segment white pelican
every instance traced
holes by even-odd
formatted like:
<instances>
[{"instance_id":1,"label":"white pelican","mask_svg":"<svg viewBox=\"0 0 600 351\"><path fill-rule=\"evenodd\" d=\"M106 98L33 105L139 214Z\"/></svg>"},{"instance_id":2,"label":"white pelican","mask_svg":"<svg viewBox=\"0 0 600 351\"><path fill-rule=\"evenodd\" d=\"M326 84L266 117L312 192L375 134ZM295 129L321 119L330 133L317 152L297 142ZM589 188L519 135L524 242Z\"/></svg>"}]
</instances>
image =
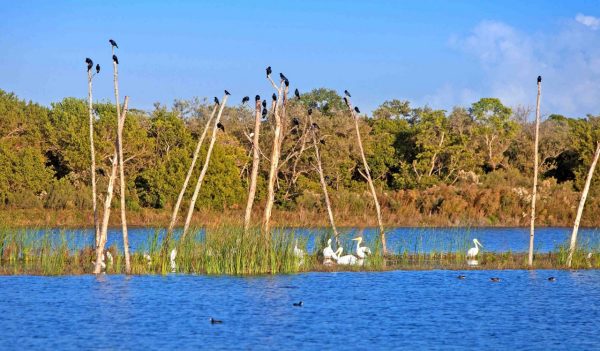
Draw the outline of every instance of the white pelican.
<instances>
[{"instance_id":1,"label":"white pelican","mask_svg":"<svg viewBox=\"0 0 600 351\"><path fill-rule=\"evenodd\" d=\"M327 245L323 250L323 254L324 260L323 262L325 265L329 265L333 263L332 259L336 261L338 260L338 256L337 256L336 252L334 252L331 246L331 239L330 237L327 241Z\"/></svg>"},{"instance_id":2,"label":"white pelican","mask_svg":"<svg viewBox=\"0 0 600 351\"><path fill-rule=\"evenodd\" d=\"M476 238L472 240L475 245L475 247L469 249L467 253L467 258L476 258L476 257L478 254L479 250L479 246L483 247L483 246Z\"/></svg>"},{"instance_id":3,"label":"white pelican","mask_svg":"<svg viewBox=\"0 0 600 351\"><path fill-rule=\"evenodd\" d=\"M293 252L295 257L298 258L298 264L301 265L303 264L304 258L304 252L302 249L298 248L298 241L296 238L294 249L293 247Z\"/></svg>"},{"instance_id":4,"label":"white pelican","mask_svg":"<svg viewBox=\"0 0 600 351\"><path fill-rule=\"evenodd\" d=\"M366 258L366 256L371 254L371 250L367 247L365 246L361 247L360 245L362 242L362 237L358 237L351 240L357 241L356 250L356 254L358 257L358 258L362 259Z\"/></svg>"},{"instance_id":5,"label":"white pelican","mask_svg":"<svg viewBox=\"0 0 600 351\"><path fill-rule=\"evenodd\" d=\"M350 254L351 255L347 255L341 256L343 249L341 246L336 252L337 257L338 255L337 262L338 264L343 265L355 265L358 263L358 259L354 256Z\"/></svg>"},{"instance_id":6,"label":"white pelican","mask_svg":"<svg viewBox=\"0 0 600 351\"><path fill-rule=\"evenodd\" d=\"M170 261L171 271L172 273L176 272L177 264L176 266L175 259L177 255L177 251L175 248L171 251L170 256Z\"/></svg>"}]
</instances>

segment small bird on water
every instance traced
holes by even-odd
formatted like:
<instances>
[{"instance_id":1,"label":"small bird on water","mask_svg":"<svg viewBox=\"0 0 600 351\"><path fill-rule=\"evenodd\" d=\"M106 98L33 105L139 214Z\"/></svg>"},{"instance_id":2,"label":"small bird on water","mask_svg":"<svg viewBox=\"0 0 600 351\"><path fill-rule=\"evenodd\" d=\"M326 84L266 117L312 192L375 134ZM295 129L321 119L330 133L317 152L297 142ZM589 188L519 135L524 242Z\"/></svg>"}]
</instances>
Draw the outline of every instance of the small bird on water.
<instances>
[{"instance_id":1,"label":"small bird on water","mask_svg":"<svg viewBox=\"0 0 600 351\"><path fill-rule=\"evenodd\" d=\"M119 63L118 59L116 55L113 55L112 57L114 62L118 65Z\"/></svg>"},{"instance_id":2,"label":"small bird on water","mask_svg":"<svg viewBox=\"0 0 600 351\"><path fill-rule=\"evenodd\" d=\"M91 70L93 66L93 62L90 58L86 58L85 61L87 64L87 70L89 71Z\"/></svg>"},{"instance_id":3,"label":"small bird on water","mask_svg":"<svg viewBox=\"0 0 600 351\"><path fill-rule=\"evenodd\" d=\"M223 321L215 319L211 317L210 319L210 323L213 324L222 324L223 322Z\"/></svg>"},{"instance_id":4,"label":"small bird on water","mask_svg":"<svg viewBox=\"0 0 600 351\"><path fill-rule=\"evenodd\" d=\"M98 64L96 64L96 71L98 75L100 72L100 65Z\"/></svg>"},{"instance_id":5,"label":"small bird on water","mask_svg":"<svg viewBox=\"0 0 600 351\"><path fill-rule=\"evenodd\" d=\"M109 39L109 43L110 43L112 47L114 47L118 48L118 46L116 42L112 39Z\"/></svg>"},{"instance_id":6,"label":"small bird on water","mask_svg":"<svg viewBox=\"0 0 600 351\"><path fill-rule=\"evenodd\" d=\"M547 280L551 282L557 281L556 280L556 278L554 277L549 277Z\"/></svg>"},{"instance_id":7,"label":"small bird on water","mask_svg":"<svg viewBox=\"0 0 600 351\"><path fill-rule=\"evenodd\" d=\"M303 301L300 301L296 303L293 303L293 306L298 307L302 307L303 305Z\"/></svg>"},{"instance_id":8,"label":"small bird on water","mask_svg":"<svg viewBox=\"0 0 600 351\"><path fill-rule=\"evenodd\" d=\"M491 280L489 281L496 282L500 282L501 279L498 277L493 277L489 279Z\"/></svg>"},{"instance_id":9,"label":"small bird on water","mask_svg":"<svg viewBox=\"0 0 600 351\"><path fill-rule=\"evenodd\" d=\"M462 280L467 278L466 277L465 275L464 275L459 275L457 278Z\"/></svg>"}]
</instances>

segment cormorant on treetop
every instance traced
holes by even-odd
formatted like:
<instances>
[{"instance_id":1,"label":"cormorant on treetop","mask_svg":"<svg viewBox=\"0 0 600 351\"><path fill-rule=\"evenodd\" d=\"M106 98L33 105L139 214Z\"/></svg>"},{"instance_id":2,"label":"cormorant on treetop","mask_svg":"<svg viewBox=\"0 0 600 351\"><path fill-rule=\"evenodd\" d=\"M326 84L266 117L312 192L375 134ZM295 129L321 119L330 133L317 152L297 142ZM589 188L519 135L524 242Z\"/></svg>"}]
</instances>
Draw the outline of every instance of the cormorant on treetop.
<instances>
[{"instance_id":1,"label":"cormorant on treetop","mask_svg":"<svg viewBox=\"0 0 600 351\"><path fill-rule=\"evenodd\" d=\"M289 81L290 80L286 79L284 81L285 86L288 87L289 87Z\"/></svg>"},{"instance_id":2,"label":"cormorant on treetop","mask_svg":"<svg viewBox=\"0 0 600 351\"><path fill-rule=\"evenodd\" d=\"M360 111L358 107L355 107L354 110L358 113L360 113Z\"/></svg>"},{"instance_id":3,"label":"cormorant on treetop","mask_svg":"<svg viewBox=\"0 0 600 351\"><path fill-rule=\"evenodd\" d=\"M226 90L224 90L225 95L230 96L228 95L232 95Z\"/></svg>"},{"instance_id":4,"label":"cormorant on treetop","mask_svg":"<svg viewBox=\"0 0 600 351\"><path fill-rule=\"evenodd\" d=\"M114 47L118 48L118 46L116 42L112 39L109 39L109 41L112 47Z\"/></svg>"},{"instance_id":5,"label":"cormorant on treetop","mask_svg":"<svg viewBox=\"0 0 600 351\"><path fill-rule=\"evenodd\" d=\"M541 83L542 79L541 75L540 77L539 75L537 78L537 83Z\"/></svg>"},{"instance_id":6,"label":"cormorant on treetop","mask_svg":"<svg viewBox=\"0 0 600 351\"><path fill-rule=\"evenodd\" d=\"M255 97L255 101L259 101L261 99L260 95L256 95Z\"/></svg>"},{"instance_id":7,"label":"cormorant on treetop","mask_svg":"<svg viewBox=\"0 0 600 351\"><path fill-rule=\"evenodd\" d=\"M263 108L267 109L266 108L267 106L267 101L265 100L263 100L262 104ZM258 95L257 96L260 98Z\"/></svg>"},{"instance_id":8,"label":"cormorant on treetop","mask_svg":"<svg viewBox=\"0 0 600 351\"><path fill-rule=\"evenodd\" d=\"M277 97L275 93L273 93L272 98L273 101L276 101L277 99Z\"/></svg>"},{"instance_id":9,"label":"cormorant on treetop","mask_svg":"<svg viewBox=\"0 0 600 351\"><path fill-rule=\"evenodd\" d=\"M347 97L351 97L351 94L347 91L349 90L344 90L344 93Z\"/></svg>"},{"instance_id":10,"label":"cormorant on treetop","mask_svg":"<svg viewBox=\"0 0 600 351\"><path fill-rule=\"evenodd\" d=\"M284 81L288 80L287 79L286 76L282 73L280 73L280 79Z\"/></svg>"},{"instance_id":11,"label":"cormorant on treetop","mask_svg":"<svg viewBox=\"0 0 600 351\"><path fill-rule=\"evenodd\" d=\"M248 96L244 96L246 97L243 97L242 102L242 104L244 104L249 101L250 98Z\"/></svg>"},{"instance_id":12,"label":"cormorant on treetop","mask_svg":"<svg viewBox=\"0 0 600 351\"><path fill-rule=\"evenodd\" d=\"M100 65L98 64L96 64L96 71L98 75L100 71Z\"/></svg>"},{"instance_id":13,"label":"cormorant on treetop","mask_svg":"<svg viewBox=\"0 0 600 351\"><path fill-rule=\"evenodd\" d=\"M116 55L113 55L112 57L114 62L118 65L119 63L118 59Z\"/></svg>"},{"instance_id":14,"label":"cormorant on treetop","mask_svg":"<svg viewBox=\"0 0 600 351\"><path fill-rule=\"evenodd\" d=\"M271 66L269 66L266 68L266 72L267 76L270 76L272 72Z\"/></svg>"},{"instance_id":15,"label":"cormorant on treetop","mask_svg":"<svg viewBox=\"0 0 600 351\"><path fill-rule=\"evenodd\" d=\"M216 97L214 97L214 100L215 104L219 105L220 103L218 98Z\"/></svg>"},{"instance_id":16,"label":"cormorant on treetop","mask_svg":"<svg viewBox=\"0 0 600 351\"><path fill-rule=\"evenodd\" d=\"M294 93L296 98L300 99L300 94L298 89L295 89Z\"/></svg>"},{"instance_id":17,"label":"cormorant on treetop","mask_svg":"<svg viewBox=\"0 0 600 351\"><path fill-rule=\"evenodd\" d=\"M85 61L87 64L87 69L88 71L92 69L93 65L93 61L89 58L86 58Z\"/></svg>"}]
</instances>

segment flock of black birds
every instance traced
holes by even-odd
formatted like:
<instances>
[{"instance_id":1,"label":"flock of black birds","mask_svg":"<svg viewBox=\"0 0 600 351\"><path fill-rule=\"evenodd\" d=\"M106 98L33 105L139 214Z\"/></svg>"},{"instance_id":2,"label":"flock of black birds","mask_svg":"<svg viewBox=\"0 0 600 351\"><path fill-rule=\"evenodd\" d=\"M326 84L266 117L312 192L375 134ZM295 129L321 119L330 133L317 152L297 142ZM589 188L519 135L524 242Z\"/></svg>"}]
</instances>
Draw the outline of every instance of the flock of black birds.
<instances>
[{"instance_id":1,"label":"flock of black birds","mask_svg":"<svg viewBox=\"0 0 600 351\"><path fill-rule=\"evenodd\" d=\"M267 106L267 100L262 100L262 117L261 122L266 122L268 113ZM300 121L296 116L292 120L293 127L292 128L292 133L297 134L298 127L300 126ZM90 72L94 66L92 59L86 57L85 62L87 65L87 71ZM279 77L287 88L289 85L289 80L283 73L279 73ZM345 97L343 98L346 105L350 107L348 99L351 95L348 90L344 90ZM119 48L115 40L108 39L112 49ZM299 100L301 99L300 91L296 88L294 91L295 98ZM266 68L266 73L267 77L271 77L272 71L271 65ZM225 133L225 127L220 121L216 127ZM246 104L250 100L249 96L244 96L242 99L242 105ZM114 63L118 65L119 61L117 56L113 53L112 58ZM319 128L318 124L312 123L310 127L314 130L318 130ZM218 97L214 97L214 102L216 105L220 105L220 101ZM100 65L96 63L96 74L100 74ZM271 99L276 102L278 98L274 92ZM255 101L257 102L261 100L260 96L256 94ZM359 107L354 107L355 113L360 113ZM312 113L312 107L307 110L309 117ZM229 96L231 95L228 90L224 90L225 95ZM325 140L320 140L320 144L325 144Z\"/></svg>"},{"instance_id":2,"label":"flock of black birds","mask_svg":"<svg viewBox=\"0 0 600 351\"><path fill-rule=\"evenodd\" d=\"M500 282L501 280L501 278L497 277L491 277L490 280L492 282ZM547 280L551 282L555 282L556 280L556 278L552 276L550 277L548 277ZM458 275L457 278L461 280L467 279L466 278L466 276L464 275Z\"/></svg>"}]
</instances>

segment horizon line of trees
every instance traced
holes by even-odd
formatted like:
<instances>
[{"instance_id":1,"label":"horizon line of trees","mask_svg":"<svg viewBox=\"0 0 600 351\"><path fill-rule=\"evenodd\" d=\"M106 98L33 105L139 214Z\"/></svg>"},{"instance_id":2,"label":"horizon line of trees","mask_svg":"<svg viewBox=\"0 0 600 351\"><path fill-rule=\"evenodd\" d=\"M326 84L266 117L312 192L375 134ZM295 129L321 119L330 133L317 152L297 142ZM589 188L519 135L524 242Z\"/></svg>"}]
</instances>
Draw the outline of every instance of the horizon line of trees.
<instances>
[{"instance_id":1,"label":"horizon line of trees","mask_svg":"<svg viewBox=\"0 0 600 351\"><path fill-rule=\"evenodd\" d=\"M491 188L529 189L532 177L534 125L528 108L506 106L497 98L483 98L467 107L456 107L451 111L411 106L409 102L396 99L384 102L369 116L361 115L360 128L371 174L379 193L424 190L437 186ZM83 99L66 98L47 107L20 99L14 94L0 90L0 208L89 209L91 188L87 102ZM291 123L294 117L303 124L308 120L307 107L313 110L312 120L319 125L320 155L325 179L334 196L333 211L341 197L365 193L367 187L355 139L352 117L339 94L331 89L319 88L303 94L300 100L290 99L287 108L288 120L284 121L283 157L277 171L276 206L283 209L321 207L319 175L314 171L315 160L309 144L304 152L295 152L303 133ZM129 109L123 133L127 207L133 211L143 208L172 208L190 163L195 143L213 107L208 100L176 100L170 109L157 103L151 112ZM195 208L235 209L244 207L252 158L252 128L254 121L254 108L241 104L224 109L222 121L226 133L217 140L205 181ZM600 117L591 115L574 119L552 113L540 125L539 162L541 181L574 192L581 190L597 142L600 138ZM113 154L116 106L109 102L94 103L98 189L104 189L110 172L110 158ZM260 143L261 159L256 196L259 204L264 202L269 168L269 149L273 136L273 122L269 118L263 123ZM600 182L597 176L592 183L588 202L597 204L600 197ZM525 208L527 204L507 205ZM199 157L204 158L205 146Z\"/></svg>"}]
</instances>

